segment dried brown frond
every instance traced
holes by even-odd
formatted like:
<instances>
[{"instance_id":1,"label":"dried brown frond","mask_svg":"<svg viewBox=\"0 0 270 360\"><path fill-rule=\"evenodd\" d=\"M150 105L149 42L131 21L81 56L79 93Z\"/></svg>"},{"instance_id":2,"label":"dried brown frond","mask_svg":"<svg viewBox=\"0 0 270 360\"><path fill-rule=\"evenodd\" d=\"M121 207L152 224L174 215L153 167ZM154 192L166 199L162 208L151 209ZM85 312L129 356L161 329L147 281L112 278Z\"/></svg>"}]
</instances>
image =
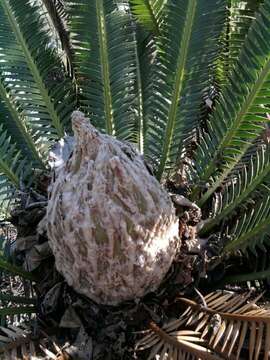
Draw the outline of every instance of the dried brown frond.
<instances>
[{"instance_id":1,"label":"dried brown frond","mask_svg":"<svg viewBox=\"0 0 270 360\"><path fill-rule=\"evenodd\" d=\"M207 359L211 360L224 359L207 348L205 341L201 338L201 333L191 330L183 330L175 331L174 329L165 331L157 326L154 322L150 322L149 326L152 331L152 333L137 343L136 350L143 350L153 348L147 359L155 359L156 355L160 355L160 359L171 359L175 360L182 359Z\"/></svg>"},{"instance_id":2,"label":"dried brown frond","mask_svg":"<svg viewBox=\"0 0 270 360\"><path fill-rule=\"evenodd\" d=\"M0 329L1 334L0 335L0 359L3 354L4 359L25 359L34 358L36 355L36 350L31 329L23 325L18 326L10 325L6 327L1 326Z\"/></svg>"},{"instance_id":3,"label":"dried brown frond","mask_svg":"<svg viewBox=\"0 0 270 360\"><path fill-rule=\"evenodd\" d=\"M262 294L255 299L251 299L251 292L243 294L239 294L231 292L216 291L204 297L205 305L185 298L176 299L187 308L179 319L171 321L161 329L151 322L150 325L151 333L142 339L137 344L137 350L152 349L148 359L153 359L158 353L161 360L170 359L174 360L181 359L186 359L187 356L192 359L248 359L256 360L260 358L266 359L270 359L270 310L255 304L262 296Z\"/></svg>"}]
</instances>

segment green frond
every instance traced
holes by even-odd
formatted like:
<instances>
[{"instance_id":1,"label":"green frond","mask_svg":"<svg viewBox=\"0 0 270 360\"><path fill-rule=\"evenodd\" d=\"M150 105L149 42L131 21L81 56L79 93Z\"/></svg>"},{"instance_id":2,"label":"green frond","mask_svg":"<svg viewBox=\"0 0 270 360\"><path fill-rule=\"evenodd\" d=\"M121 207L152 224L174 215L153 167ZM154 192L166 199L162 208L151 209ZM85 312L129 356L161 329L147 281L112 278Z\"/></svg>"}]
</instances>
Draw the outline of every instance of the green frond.
<instances>
[{"instance_id":1,"label":"green frond","mask_svg":"<svg viewBox=\"0 0 270 360\"><path fill-rule=\"evenodd\" d=\"M69 119L70 113L73 109L74 102L72 92L71 81L65 75L63 69L63 64L50 43L50 39L47 35L40 13L41 8L39 4L34 4L30 0L22 2L11 0L1 0L0 5L1 34L0 37L0 72L6 89L14 98L21 114L29 119L29 124L34 131L37 131L46 138L62 137L64 134L64 125Z\"/></svg>"},{"instance_id":2,"label":"green frond","mask_svg":"<svg viewBox=\"0 0 270 360\"><path fill-rule=\"evenodd\" d=\"M2 255L0 258L0 269L7 271L12 274L20 276L25 279L31 280L34 281L35 279L34 275L29 272L25 271L21 268L15 265L14 265L7 261L6 260Z\"/></svg>"},{"instance_id":3,"label":"green frond","mask_svg":"<svg viewBox=\"0 0 270 360\"><path fill-rule=\"evenodd\" d=\"M70 41L68 30L66 24L67 20L67 16L66 12L65 5L62 1L58 0L42 0L43 3L47 10L48 15L53 25L53 27L60 41L65 54L67 59L67 65L68 71L72 72L72 62L73 52Z\"/></svg>"},{"instance_id":4,"label":"green frond","mask_svg":"<svg viewBox=\"0 0 270 360\"><path fill-rule=\"evenodd\" d=\"M223 47L222 55L219 60L218 66L219 68L218 74L218 78L222 81L222 84L226 83L228 79L228 75L232 69L240 53L247 34L252 21L255 17L256 12L263 1L249 0L240 1L238 0L229 0L228 3L228 14L226 23L226 27L224 31Z\"/></svg>"},{"instance_id":5,"label":"green frond","mask_svg":"<svg viewBox=\"0 0 270 360\"><path fill-rule=\"evenodd\" d=\"M249 167L252 160L256 158L258 152L259 152L268 144L268 140L264 140L264 132L266 135L267 129L267 124L265 123L263 124L266 126L265 131L262 132L261 136L258 137L253 141L239 161L232 170L228 177L226 179L225 184L231 181L231 179L237 177L239 173L241 173L245 167Z\"/></svg>"},{"instance_id":6,"label":"green frond","mask_svg":"<svg viewBox=\"0 0 270 360\"><path fill-rule=\"evenodd\" d=\"M20 183L20 178L23 174L22 173L27 170L24 169L25 161L22 160L20 153L16 148L14 144L11 143L10 139L7 135L7 131L3 131L3 127L4 126L0 125L0 174L4 176L7 180L10 183L14 186L18 188Z\"/></svg>"},{"instance_id":7,"label":"green frond","mask_svg":"<svg viewBox=\"0 0 270 360\"><path fill-rule=\"evenodd\" d=\"M146 80L148 76L147 74L143 74L143 65L142 61L143 55L139 54L141 49L140 44L138 40L138 36L136 33L135 38L136 44L135 53L136 65L137 77L135 87L137 94L136 99L137 97L137 104L138 114L136 118L137 120L135 123L135 134L137 134L137 140L135 137L134 142L137 143L138 149L142 155L144 151L145 135L146 131L145 100L145 86Z\"/></svg>"},{"instance_id":8,"label":"green frond","mask_svg":"<svg viewBox=\"0 0 270 360\"><path fill-rule=\"evenodd\" d=\"M224 279L222 279L222 284L233 284L247 282L264 280L265 279L269 279L270 275L270 267L268 267L268 268L261 271L253 271L250 273L243 273L235 275L229 275L224 277Z\"/></svg>"},{"instance_id":9,"label":"green frond","mask_svg":"<svg viewBox=\"0 0 270 360\"><path fill-rule=\"evenodd\" d=\"M211 183L207 191L202 197L199 202L200 207L223 182L243 156L253 140L257 138L264 128L263 124L267 119L269 96L268 88L270 71L270 45L269 38L270 10L270 1L266 0L264 5L260 7L258 14L249 31L247 36L238 61L232 72L227 84L224 88L222 95L208 124L208 129L199 146L195 160L195 166L199 177L197 183L199 185L193 193L193 199L197 198L199 186L204 186L207 182Z\"/></svg>"},{"instance_id":10,"label":"green frond","mask_svg":"<svg viewBox=\"0 0 270 360\"><path fill-rule=\"evenodd\" d=\"M81 0L72 1L67 0L67 11L70 17L71 44L74 49L74 67L76 80L81 94L81 106L90 116L90 120L97 128L121 139L129 139L134 135L135 113L133 107L137 95L135 89L136 70L134 66L136 62L134 27L129 13L110 0L97 0L93 1Z\"/></svg>"},{"instance_id":11,"label":"green frond","mask_svg":"<svg viewBox=\"0 0 270 360\"><path fill-rule=\"evenodd\" d=\"M8 134L7 130L4 130L3 123L0 126L0 207L2 212L7 211L10 206L14 201L16 197L15 194L16 190L20 189L21 184L27 184L31 181L32 165L30 160L22 156L21 152L14 143L11 142L11 138Z\"/></svg>"},{"instance_id":12,"label":"green frond","mask_svg":"<svg viewBox=\"0 0 270 360\"><path fill-rule=\"evenodd\" d=\"M148 118L147 117L148 111L151 106L151 98L154 90L154 86L151 80L153 73L153 68L156 61L156 54L157 48L156 43L151 36L144 36L144 32L139 31L142 30L137 27L136 36L136 50L135 48L136 56L136 62L137 76L135 84L135 88L137 93L136 97L136 101L134 104L134 108L136 108L136 119L134 132L135 134L135 142L141 154L145 153L146 138L148 122Z\"/></svg>"},{"instance_id":13,"label":"green frond","mask_svg":"<svg viewBox=\"0 0 270 360\"><path fill-rule=\"evenodd\" d=\"M255 207L250 209L243 213L237 221L235 225L232 230L227 230L228 243L226 245L223 251L225 253L233 251L238 250L246 251L248 249L254 252L256 251L256 247L262 248L265 243L269 244L270 224L270 196L268 196L258 200ZM268 193L269 195L269 188Z\"/></svg>"},{"instance_id":14,"label":"green frond","mask_svg":"<svg viewBox=\"0 0 270 360\"><path fill-rule=\"evenodd\" d=\"M32 161L35 166L43 168L44 166L40 151L41 146L37 143L38 139L37 134L34 133L29 126L25 121L25 118L21 114L16 102L6 88L4 84L0 78L0 123L7 131L13 143L16 143L17 148L22 152L22 155L26 157L30 161Z\"/></svg>"},{"instance_id":15,"label":"green frond","mask_svg":"<svg viewBox=\"0 0 270 360\"><path fill-rule=\"evenodd\" d=\"M228 36L227 40L228 44L228 67L232 68L233 64L238 57L241 51L241 48L244 42L250 26L252 22L256 15L256 12L263 1L249 0L247 1L231 0L231 3L229 7L229 13Z\"/></svg>"},{"instance_id":16,"label":"green frond","mask_svg":"<svg viewBox=\"0 0 270 360\"><path fill-rule=\"evenodd\" d=\"M186 145L194 135L194 131L198 123L198 111L201 103L203 92L209 83L210 74L209 69L216 59L218 50L218 41L224 23L225 9L225 3L221 0L200 0L182 1L169 0L162 10L167 21L162 28L158 58L154 75L151 80L154 85L153 93L150 101L152 105L148 118L148 130L146 138L146 155L155 162L157 176L160 180L164 173L176 164L176 160L185 150Z\"/></svg>"},{"instance_id":17,"label":"green frond","mask_svg":"<svg viewBox=\"0 0 270 360\"><path fill-rule=\"evenodd\" d=\"M270 149L268 145L267 147L260 147L252 158L248 166L244 166L242 170L229 181L224 187L223 191L217 194L216 197L214 215L206 224L200 233L203 235L223 220L227 219L232 216L237 208L248 200L258 196L258 192L267 193L269 190L266 185L269 186L270 172Z\"/></svg>"},{"instance_id":18,"label":"green frond","mask_svg":"<svg viewBox=\"0 0 270 360\"><path fill-rule=\"evenodd\" d=\"M269 244L267 242L263 242L263 247L258 247L253 251L248 250L244 253L240 255L241 260L231 267L228 267L224 277L218 282L218 286L222 287L228 284L244 283L243 286L248 286L249 288L253 288L264 290L267 285L270 274Z\"/></svg>"},{"instance_id":19,"label":"green frond","mask_svg":"<svg viewBox=\"0 0 270 360\"><path fill-rule=\"evenodd\" d=\"M136 19L148 30L156 35L160 35L161 17L162 10L167 0L128 0L131 6L131 10Z\"/></svg>"}]
</instances>

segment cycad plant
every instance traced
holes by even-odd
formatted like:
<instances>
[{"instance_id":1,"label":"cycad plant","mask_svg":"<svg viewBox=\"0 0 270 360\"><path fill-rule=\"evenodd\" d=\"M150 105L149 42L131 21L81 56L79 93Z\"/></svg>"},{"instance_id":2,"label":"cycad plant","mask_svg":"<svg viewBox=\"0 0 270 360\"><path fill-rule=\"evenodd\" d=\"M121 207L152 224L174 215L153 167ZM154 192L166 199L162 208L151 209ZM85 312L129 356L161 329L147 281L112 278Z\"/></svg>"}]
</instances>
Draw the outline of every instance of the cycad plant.
<instances>
[{"instance_id":1,"label":"cycad plant","mask_svg":"<svg viewBox=\"0 0 270 360\"><path fill-rule=\"evenodd\" d=\"M124 300L132 300L157 289L176 256L188 257L190 253L207 254L206 262L212 264L209 268L222 264L224 269L219 280L226 282L266 279L269 275L268 265L255 269L249 264L251 275L244 272L235 276L226 273L228 264L232 270L236 261L268 254L270 229L269 190L270 166L269 94L270 74L270 1L206 0L19 0L0 0L0 164L3 211L11 212L19 231L31 221L31 230L26 234L48 237L56 259L56 267L77 291L98 302L115 305ZM47 189L49 184L49 199L46 216Z\"/></svg>"}]
</instances>

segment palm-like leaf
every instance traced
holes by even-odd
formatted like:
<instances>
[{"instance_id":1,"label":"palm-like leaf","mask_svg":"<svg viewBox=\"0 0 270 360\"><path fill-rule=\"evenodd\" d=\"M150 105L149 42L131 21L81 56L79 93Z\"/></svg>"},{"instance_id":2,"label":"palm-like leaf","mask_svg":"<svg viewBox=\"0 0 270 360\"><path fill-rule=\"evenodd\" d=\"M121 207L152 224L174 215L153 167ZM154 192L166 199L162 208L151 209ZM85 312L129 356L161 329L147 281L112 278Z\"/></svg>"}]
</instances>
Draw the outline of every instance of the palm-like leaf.
<instances>
[{"instance_id":1,"label":"palm-like leaf","mask_svg":"<svg viewBox=\"0 0 270 360\"><path fill-rule=\"evenodd\" d=\"M53 24L52 30L55 30L61 43L63 49L65 53L67 60L67 70L72 73L72 63L73 51L71 46L69 34L67 28L67 16L66 12L65 5L61 0L42 0L43 3L47 10L49 18L50 18Z\"/></svg>"},{"instance_id":2,"label":"palm-like leaf","mask_svg":"<svg viewBox=\"0 0 270 360\"><path fill-rule=\"evenodd\" d=\"M208 181L213 179L212 183L210 187L200 200L198 204L202 205L209 197L222 183L242 157L252 141L261 133L264 128L262 124L266 120L267 106L269 99L269 94L267 90L270 71L270 57L269 59L270 47L269 42L266 40L269 36L268 28L270 19L270 4L267 0L258 13L257 17L249 31L244 44L239 60L231 74L229 81L223 92L223 96L217 106L209 124L209 131L205 135L197 152L196 163L197 172L200 174L198 184L204 184ZM193 192L194 198L198 193L198 189Z\"/></svg>"},{"instance_id":3,"label":"palm-like leaf","mask_svg":"<svg viewBox=\"0 0 270 360\"><path fill-rule=\"evenodd\" d=\"M145 153L146 137L148 126L147 115L151 106L151 96L154 90L154 85L151 80L152 80L153 72L154 68L153 64L156 64L157 44L153 37L146 32L136 23L134 38L136 42L136 47L135 51L136 55L136 68L137 70L136 87L137 94L135 99L137 100L135 105L137 113L135 128L135 133L137 138L135 142L138 144L138 148L141 153Z\"/></svg>"},{"instance_id":4,"label":"palm-like leaf","mask_svg":"<svg viewBox=\"0 0 270 360\"><path fill-rule=\"evenodd\" d=\"M67 10L70 17L71 42L74 49L74 62L75 74L81 94L81 103L85 110L90 113L91 122L100 129L123 139L129 139L134 136L135 116L132 106L136 100L135 82L136 76L136 70L134 66L136 59L134 36L130 15L111 1L107 0L98 0L91 2L84 0L67 1L68 8Z\"/></svg>"},{"instance_id":5,"label":"palm-like leaf","mask_svg":"<svg viewBox=\"0 0 270 360\"><path fill-rule=\"evenodd\" d=\"M12 264L6 260L4 256L1 255L0 258L0 269L7 271L12 274L21 276L22 278L34 281L35 280L35 276L29 272L25 271L21 268L17 266ZM1 296L0 294L0 298L1 300Z\"/></svg>"},{"instance_id":6,"label":"palm-like leaf","mask_svg":"<svg viewBox=\"0 0 270 360\"><path fill-rule=\"evenodd\" d=\"M136 97L137 99L136 103L137 113L135 125L134 129L136 134L133 140L137 145L140 153L144 153L145 137L147 127L145 114L146 110L146 104L145 106L146 98L145 94L147 87L147 80L150 75L143 71L145 65L145 68L150 68L146 64L148 62L144 62L144 58L148 55L143 48L143 47L139 40L139 39L135 37L139 35L134 35L136 43L135 54L137 74L137 79L135 87L137 95Z\"/></svg>"},{"instance_id":7,"label":"palm-like leaf","mask_svg":"<svg viewBox=\"0 0 270 360\"><path fill-rule=\"evenodd\" d=\"M36 166L43 167L43 162L39 150L41 146L37 144L37 137L25 122L24 118L17 110L16 104L14 99L10 95L7 91L4 85L0 79L0 113L2 128L7 131L7 135L16 141L16 146L28 160L33 162Z\"/></svg>"},{"instance_id":8,"label":"palm-like leaf","mask_svg":"<svg viewBox=\"0 0 270 360\"><path fill-rule=\"evenodd\" d=\"M21 186L21 184L30 184L32 171L32 167L31 158L23 156L20 150L18 150L17 144L12 143L11 138L5 129L4 124L6 120L0 126L0 194L0 203L2 212L7 212L10 207L14 201L17 197L16 192ZM2 120L0 116L0 121ZM4 115L2 112L2 116ZM18 136L18 140L20 139Z\"/></svg>"},{"instance_id":9,"label":"palm-like leaf","mask_svg":"<svg viewBox=\"0 0 270 360\"><path fill-rule=\"evenodd\" d=\"M268 280L270 276L269 244L264 243L262 248L258 247L253 251L248 250L241 254L241 260L234 265L233 263L232 267L228 268L224 277L223 277L219 286L222 286L230 284L240 284L241 286L245 286L258 289L260 291L264 291L268 284ZM239 255L239 252L236 254Z\"/></svg>"},{"instance_id":10,"label":"palm-like leaf","mask_svg":"<svg viewBox=\"0 0 270 360\"><path fill-rule=\"evenodd\" d=\"M156 162L157 174L159 180L165 171L172 167L190 139L198 122L198 112L203 92L209 82L209 74L207 70L216 59L218 47L218 40L223 25L224 13L224 2L216 0L206 1L191 0L193 1L168 1L163 10L165 18L168 20L162 29L161 36L159 58L152 81L155 86L151 99L152 107L148 115L149 121L146 139L146 155Z\"/></svg>"},{"instance_id":11,"label":"palm-like leaf","mask_svg":"<svg viewBox=\"0 0 270 360\"><path fill-rule=\"evenodd\" d=\"M3 130L3 124L0 127L0 178L1 189L0 196L2 201L7 200L7 199L15 189L20 187L20 181L26 180L29 175L31 171L31 164L21 157L20 152L16 148L15 144L12 144L10 137L7 136L7 132Z\"/></svg>"},{"instance_id":12,"label":"palm-like leaf","mask_svg":"<svg viewBox=\"0 0 270 360\"><path fill-rule=\"evenodd\" d=\"M221 221L233 216L236 209L247 201L255 197L258 198L260 193L264 194L268 192L270 168L270 155L269 146L263 146L258 149L256 154L252 157L248 166L244 166L225 186L222 192L217 194L214 206L214 211L213 218L207 222L201 233L205 233L221 222Z\"/></svg>"},{"instance_id":13,"label":"palm-like leaf","mask_svg":"<svg viewBox=\"0 0 270 360\"><path fill-rule=\"evenodd\" d=\"M241 274L230 275L226 276L222 279L222 284L226 284L245 283L249 283L253 282L257 285L262 280L269 279L270 275L270 267L268 267L263 270L259 271L254 271L247 273L242 272Z\"/></svg>"},{"instance_id":14,"label":"palm-like leaf","mask_svg":"<svg viewBox=\"0 0 270 360\"><path fill-rule=\"evenodd\" d=\"M234 227L231 231L228 231L229 239L230 239L225 247L224 252L239 250L245 251L248 249L255 251L257 246L263 248L263 244L266 242L269 243L270 225L270 197L267 196L258 201L255 207L245 212L236 223ZM269 195L269 188L267 192Z\"/></svg>"},{"instance_id":15,"label":"palm-like leaf","mask_svg":"<svg viewBox=\"0 0 270 360\"><path fill-rule=\"evenodd\" d=\"M228 13L225 30L224 31L224 55L220 58L219 67L218 77L224 84L228 79L228 74L232 69L240 53L247 34L252 21L255 17L255 14L259 7L259 5L264 1L260 0L259 1L249 0L242 1L236 0L229 0L228 3Z\"/></svg>"},{"instance_id":16,"label":"palm-like leaf","mask_svg":"<svg viewBox=\"0 0 270 360\"><path fill-rule=\"evenodd\" d=\"M16 1L1 0L0 4L1 30L0 46L1 48L0 53L5 61L0 63L0 71L7 91L16 99L17 111L21 113L28 118L31 123L31 127L38 131L46 137L51 138L55 136L59 137L64 135L63 125L67 120L69 114L73 106L71 82L63 73L63 67L60 60L57 56L44 29L44 25L40 16L40 5L31 5L31 1L20 3ZM61 79L61 84L59 84L59 76Z\"/></svg>"},{"instance_id":17,"label":"palm-like leaf","mask_svg":"<svg viewBox=\"0 0 270 360\"><path fill-rule=\"evenodd\" d=\"M142 25L156 35L160 35L161 17L162 11L165 4L168 0L129 0L131 7L132 12L134 15Z\"/></svg>"}]
</instances>

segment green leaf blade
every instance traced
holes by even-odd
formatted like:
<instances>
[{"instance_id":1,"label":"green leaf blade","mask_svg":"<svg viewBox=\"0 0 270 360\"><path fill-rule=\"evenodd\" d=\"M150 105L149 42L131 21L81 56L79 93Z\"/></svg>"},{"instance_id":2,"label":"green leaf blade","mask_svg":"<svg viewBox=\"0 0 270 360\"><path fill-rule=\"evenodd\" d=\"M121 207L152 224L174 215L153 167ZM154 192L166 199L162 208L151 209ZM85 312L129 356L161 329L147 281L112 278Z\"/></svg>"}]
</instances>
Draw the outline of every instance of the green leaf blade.
<instances>
[{"instance_id":1,"label":"green leaf blade","mask_svg":"<svg viewBox=\"0 0 270 360\"><path fill-rule=\"evenodd\" d=\"M136 121L136 116L132 107L136 100L135 81L137 73L134 65L136 58L134 31L130 15L124 10L119 9L118 5L106 0L90 2L83 0L67 1L67 11L70 16L71 42L74 49L74 70L81 95L80 102L85 112L89 113L91 122L100 130L124 140L130 140L134 135L134 129Z\"/></svg>"},{"instance_id":2,"label":"green leaf blade","mask_svg":"<svg viewBox=\"0 0 270 360\"><path fill-rule=\"evenodd\" d=\"M191 140L199 120L198 112L202 98L203 92L209 83L210 75L209 69L216 59L218 50L218 40L225 20L225 3L221 1L212 1L208 2L193 0L191 1L169 1L163 10L164 16L168 21L162 29L156 72L152 80L155 85L154 93L151 100L153 105L149 115L149 131L147 135L146 155L150 158L152 153L154 153L157 177L161 179L166 172L171 168L186 150L187 143ZM153 133L155 138L153 142Z\"/></svg>"},{"instance_id":3,"label":"green leaf blade","mask_svg":"<svg viewBox=\"0 0 270 360\"><path fill-rule=\"evenodd\" d=\"M161 4L155 4L158 2L147 0L130 0L131 8L131 10L136 19L148 30L155 34L156 35L160 35L159 15L160 11Z\"/></svg>"},{"instance_id":4,"label":"green leaf blade","mask_svg":"<svg viewBox=\"0 0 270 360\"><path fill-rule=\"evenodd\" d=\"M265 243L269 243L270 223L270 213L269 208L270 200L269 196L266 198L260 199L255 208L245 212L236 223L235 227L229 233L230 239L224 248L223 253L226 253L238 250L240 250L244 252L248 249L254 252L257 247L261 247Z\"/></svg>"},{"instance_id":5,"label":"green leaf blade","mask_svg":"<svg viewBox=\"0 0 270 360\"><path fill-rule=\"evenodd\" d=\"M1 0L0 5L1 30L4 36L0 37L0 57L4 56L5 62L0 62L0 69L1 75L5 81L5 86L10 93L12 91L19 108L24 111L23 115L34 120L30 125L37 131L42 132L42 135L49 139L62 137L64 134L64 129L63 124L66 124L69 114L63 112L63 103L69 104L74 102L74 95L70 80L64 75L63 66L59 57L50 42L44 23L44 19L41 15L41 6L28 1L21 3L10 0ZM56 76L58 86L60 80L62 87L58 93L54 92L53 98L51 95L56 84ZM21 81L16 87L13 82Z\"/></svg>"},{"instance_id":6,"label":"green leaf blade","mask_svg":"<svg viewBox=\"0 0 270 360\"><path fill-rule=\"evenodd\" d=\"M222 98L209 122L210 136L206 136L204 144L198 148L196 159L200 164L202 171L200 171L199 182L203 184L213 179L210 187L200 200L198 205L202 206L205 202L223 182L243 156L249 147L253 140L257 138L264 129L263 125L258 117L258 110L260 107L260 112L265 114L265 121L267 121L267 109L261 107L267 99L259 100L266 95L266 91L270 75L270 44L267 40L269 36L270 17L269 2L267 0L260 10L248 34L238 62L231 74L230 80L224 89ZM193 199L197 197L198 191L193 192ZM212 152L208 151L211 142ZM270 94L268 90L267 97L270 100ZM232 152L236 155L231 157Z\"/></svg>"}]
</instances>

